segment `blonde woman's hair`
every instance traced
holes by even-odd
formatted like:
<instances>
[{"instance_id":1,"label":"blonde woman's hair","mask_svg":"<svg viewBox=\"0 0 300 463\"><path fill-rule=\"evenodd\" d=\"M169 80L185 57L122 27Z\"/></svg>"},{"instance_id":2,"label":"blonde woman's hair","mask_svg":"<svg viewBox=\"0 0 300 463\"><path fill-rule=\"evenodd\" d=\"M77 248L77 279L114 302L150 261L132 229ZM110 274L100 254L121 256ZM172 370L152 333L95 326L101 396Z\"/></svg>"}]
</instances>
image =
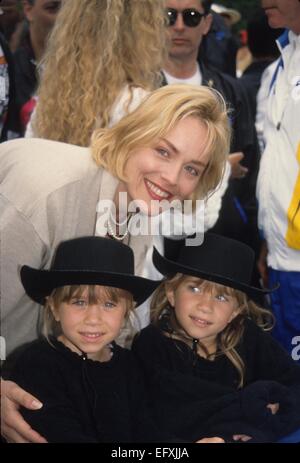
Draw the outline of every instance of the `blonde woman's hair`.
<instances>
[{"instance_id":1,"label":"blonde woman's hair","mask_svg":"<svg viewBox=\"0 0 300 463\"><path fill-rule=\"evenodd\" d=\"M91 134L96 127L105 127L109 125L112 106L125 86L129 85L131 96L133 87L140 87L146 90L152 90L161 84L160 70L165 57L165 33L164 0L64 0L49 38L48 45L41 66L41 82L38 91L38 103L33 124L34 133L39 137L84 146L89 146Z\"/></svg>"},{"instance_id":2,"label":"blonde woman's hair","mask_svg":"<svg viewBox=\"0 0 300 463\"><path fill-rule=\"evenodd\" d=\"M250 318L259 326L265 330L270 330L275 322L271 312L258 306L254 301L250 300L246 294L238 290L199 278L199 284L203 285L203 289L209 291L214 291L218 294L225 294L236 299L238 306L238 313L222 332L217 335L217 351L213 354L209 354L204 345L199 340L198 344L207 356L207 358L225 355L237 370L240 378L238 387L242 388L244 383L245 367L244 362L237 352L236 347L243 336L245 319ZM167 314L169 323L171 330L170 337L181 340L191 347L192 345L192 340L178 323L176 318L175 313L168 300L166 291L170 289L174 291L190 276L182 274L175 274L177 275L163 281L154 293L151 303L150 316L151 322L158 326L163 315Z\"/></svg>"},{"instance_id":3,"label":"blonde woman's hair","mask_svg":"<svg viewBox=\"0 0 300 463\"><path fill-rule=\"evenodd\" d=\"M109 171L116 177L126 182L124 171L126 162L130 156L136 149L153 146L172 129L181 120L187 117L195 117L207 127L207 136L206 140L199 139L199 146L205 144L205 153L210 153L210 160L199 181L198 185L191 198L184 198L193 200L205 198L208 193L219 185L224 171L226 158L229 152L230 140L230 129L225 101L217 91L208 87L180 84L165 86L154 91L146 97L140 105L131 113L126 116L113 127L108 129L98 129L93 134L91 147L93 156L96 163Z\"/></svg>"},{"instance_id":4,"label":"blonde woman's hair","mask_svg":"<svg viewBox=\"0 0 300 463\"><path fill-rule=\"evenodd\" d=\"M60 323L56 321L53 312L57 310L62 303L69 302L74 298L80 298L87 289L88 291L88 304L94 304L99 302L99 293L96 285L71 285L54 289L46 301L44 308L42 323L42 333L50 343L50 335L57 337L62 333ZM128 317L130 312L134 309L134 303L132 294L127 291L122 289L104 286L104 293L101 294L101 298L106 297L115 303L121 298L125 298L126 302L126 318Z\"/></svg>"}]
</instances>

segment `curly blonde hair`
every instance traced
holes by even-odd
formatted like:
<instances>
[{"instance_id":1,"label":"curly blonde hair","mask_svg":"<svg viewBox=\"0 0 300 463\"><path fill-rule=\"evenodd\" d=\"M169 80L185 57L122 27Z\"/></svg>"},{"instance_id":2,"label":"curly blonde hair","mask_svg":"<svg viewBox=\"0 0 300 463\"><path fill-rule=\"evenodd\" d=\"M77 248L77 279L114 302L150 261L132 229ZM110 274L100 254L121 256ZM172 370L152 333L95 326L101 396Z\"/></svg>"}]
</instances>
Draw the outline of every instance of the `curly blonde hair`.
<instances>
[{"instance_id":1,"label":"curly blonde hair","mask_svg":"<svg viewBox=\"0 0 300 463\"><path fill-rule=\"evenodd\" d=\"M33 129L36 136L83 146L89 145L91 135L95 127L105 127L109 125L112 106L123 89L128 85L131 97L133 88L139 87L148 91L160 86L161 80L160 70L165 56L165 29L164 0L64 0L48 42L47 50L41 64L42 79L38 91L38 103L33 124Z\"/></svg>"},{"instance_id":2,"label":"curly blonde hair","mask_svg":"<svg viewBox=\"0 0 300 463\"><path fill-rule=\"evenodd\" d=\"M245 365L236 348L243 335L245 319L250 318L259 326L265 330L270 330L274 323L274 317L270 311L260 307L244 293L235 289L205 280L198 279L204 291L215 291L216 294L226 294L236 299L238 307L238 313L226 327L222 332L218 333L217 338L217 351L210 355L204 345L199 340L198 344L203 352L206 354L207 358L225 355L238 371L240 379L238 387L243 388L245 372ZM181 284L188 278L188 275L179 273L174 276L165 279L156 290L151 301L150 316L151 322L156 325L160 325L160 319L164 314L168 316L168 324L172 331L168 335L173 339L182 341L191 347L193 340L183 329L179 324L176 318L174 309L170 305L167 295L167 290L171 290L176 291Z\"/></svg>"}]
</instances>

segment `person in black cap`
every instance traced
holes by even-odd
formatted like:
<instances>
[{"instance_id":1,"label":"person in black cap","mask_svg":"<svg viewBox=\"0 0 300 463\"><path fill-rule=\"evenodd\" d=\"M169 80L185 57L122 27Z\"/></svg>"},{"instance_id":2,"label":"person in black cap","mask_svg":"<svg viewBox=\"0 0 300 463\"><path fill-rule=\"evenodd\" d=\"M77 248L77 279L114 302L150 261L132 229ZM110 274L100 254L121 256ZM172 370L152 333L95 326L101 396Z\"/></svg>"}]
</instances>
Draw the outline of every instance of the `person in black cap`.
<instances>
[{"instance_id":1,"label":"person in black cap","mask_svg":"<svg viewBox=\"0 0 300 463\"><path fill-rule=\"evenodd\" d=\"M134 302L141 304L157 286L157 282L134 275L134 259L132 250L127 246L116 241L98 237L84 237L63 242L59 245L50 270L41 270L23 266L21 270L21 279L27 294L37 303L44 305L43 338L28 344L18 357L9 377L43 401L43 406L37 410L21 409L22 415L30 425L50 442L122 442L158 438L154 428L148 423L144 405L143 389L133 361L129 352L115 344L114 340L118 335L125 318L134 307Z\"/></svg>"},{"instance_id":2,"label":"person in black cap","mask_svg":"<svg viewBox=\"0 0 300 463\"><path fill-rule=\"evenodd\" d=\"M200 246L182 246L177 257L172 260L162 256L154 249L153 262L157 269L166 277L154 294L152 301L151 325L142 330L134 340L133 349L144 371L146 382L154 407L154 416L161 428L191 440L196 436L218 435L228 441L273 442L300 427L300 368L268 333L263 331L271 321L269 312L259 307L252 299L276 289L259 289L251 285L251 275L255 260L254 252L245 244L228 238L208 233Z\"/></svg>"}]
</instances>

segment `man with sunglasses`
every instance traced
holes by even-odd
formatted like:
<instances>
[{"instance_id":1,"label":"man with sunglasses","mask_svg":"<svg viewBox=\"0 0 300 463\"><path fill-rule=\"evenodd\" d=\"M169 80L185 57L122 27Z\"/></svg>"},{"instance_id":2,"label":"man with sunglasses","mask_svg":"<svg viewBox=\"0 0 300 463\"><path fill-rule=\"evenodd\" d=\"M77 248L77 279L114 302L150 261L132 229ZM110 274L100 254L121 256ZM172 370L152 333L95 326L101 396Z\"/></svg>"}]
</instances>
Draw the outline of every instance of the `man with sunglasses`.
<instances>
[{"instance_id":1,"label":"man with sunglasses","mask_svg":"<svg viewBox=\"0 0 300 463\"><path fill-rule=\"evenodd\" d=\"M169 45L168 55L163 70L166 84L181 83L188 83L198 85L207 85L216 89L222 94L232 110L230 114L233 130L233 136L231 150L234 154L230 159L235 161L232 171L232 177L223 199L219 218L213 230L217 233L246 242L256 250L258 246L257 213L255 195L255 190L259 159L259 150L255 131L246 94L237 80L206 65L201 53L201 44L210 30L212 19L210 12L210 1L200 0L166 0L166 13L168 20L167 34ZM243 166L236 161L243 159Z\"/></svg>"},{"instance_id":2,"label":"man with sunglasses","mask_svg":"<svg viewBox=\"0 0 300 463\"><path fill-rule=\"evenodd\" d=\"M194 79L194 83L198 84L199 80L196 79L197 71L197 60L198 50L204 36L209 32L212 21L212 16L209 12L209 2L198 0L166 0L166 10L168 22L168 27L167 32L169 44L168 58L165 66L166 76L172 80L172 76L185 79L189 78Z\"/></svg>"},{"instance_id":3,"label":"man with sunglasses","mask_svg":"<svg viewBox=\"0 0 300 463\"><path fill-rule=\"evenodd\" d=\"M237 42L234 38L221 15L217 14L212 10L208 16L209 9L212 2L207 0L202 2L202 4L204 11L204 16L206 24L209 28L208 33L205 33L205 39L202 43L202 54L205 53L205 60L213 66L218 68L220 71L228 73L235 77L236 71L236 57L238 46ZM197 27L200 23L203 16L198 10L188 8L181 12L184 24L189 27ZM180 15L179 11L173 8L168 8L167 11L169 25L175 25L178 15ZM196 42L198 39L198 34L196 34Z\"/></svg>"}]
</instances>

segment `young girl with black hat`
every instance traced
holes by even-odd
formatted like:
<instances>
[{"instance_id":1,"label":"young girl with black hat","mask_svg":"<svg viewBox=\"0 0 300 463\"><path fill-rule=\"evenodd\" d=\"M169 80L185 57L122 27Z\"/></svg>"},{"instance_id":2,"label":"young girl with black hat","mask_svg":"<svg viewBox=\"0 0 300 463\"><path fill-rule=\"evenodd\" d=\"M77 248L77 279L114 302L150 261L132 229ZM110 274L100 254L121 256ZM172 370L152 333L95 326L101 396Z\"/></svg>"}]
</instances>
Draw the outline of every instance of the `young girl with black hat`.
<instances>
[{"instance_id":1,"label":"young girl with black hat","mask_svg":"<svg viewBox=\"0 0 300 463\"><path fill-rule=\"evenodd\" d=\"M22 415L30 425L50 442L124 442L158 438L154 427L148 420L145 411L143 390L135 365L129 352L115 344L114 340L118 335L124 321L134 306L134 301L138 304L145 300L157 286L156 282L135 276L133 252L129 247L116 241L95 237L84 237L63 242L58 247L51 270L39 270L24 265L21 270L21 279L27 293L34 301L44 305L43 339L35 341L25 348L17 359L11 378L42 401L44 406L35 411L22 408Z\"/></svg>"},{"instance_id":2,"label":"young girl with black hat","mask_svg":"<svg viewBox=\"0 0 300 463\"><path fill-rule=\"evenodd\" d=\"M268 442L276 440L300 427L300 368L268 333L262 330L272 321L271 315L250 299L271 291L251 287L251 275L254 263L254 253L249 247L240 242L212 234L207 234L201 246L182 246L176 259L172 260L163 257L154 249L153 263L166 278L155 292L152 302L151 311L152 323L137 335L133 345L133 350L137 356L144 371L149 392L152 396L155 418L161 427L185 439L191 439L205 435L218 435L230 441Z\"/></svg>"}]
</instances>

